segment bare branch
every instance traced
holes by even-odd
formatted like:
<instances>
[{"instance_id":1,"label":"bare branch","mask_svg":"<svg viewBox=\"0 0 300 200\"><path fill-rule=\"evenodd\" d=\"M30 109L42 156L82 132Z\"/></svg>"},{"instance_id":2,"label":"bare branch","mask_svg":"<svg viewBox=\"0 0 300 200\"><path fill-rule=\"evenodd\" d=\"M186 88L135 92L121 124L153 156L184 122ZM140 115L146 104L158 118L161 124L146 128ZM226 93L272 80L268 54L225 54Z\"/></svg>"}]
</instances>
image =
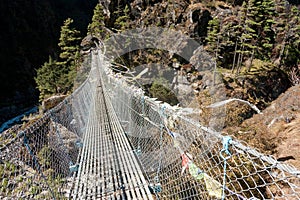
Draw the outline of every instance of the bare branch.
<instances>
[{"instance_id":1,"label":"bare branch","mask_svg":"<svg viewBox=\"0 0 300 200\"><path fill-rule=\"evenodd\" d=\"M238 101L245 104L249 106L259 114L262 114L260 110L253 104L252 104L249 102L241 99L233 98L232 99L228 99L223 101L212 104L208 106L205 107L210 108L214 108L222 106L233 101Z\"/></svg>"}]
</instances>

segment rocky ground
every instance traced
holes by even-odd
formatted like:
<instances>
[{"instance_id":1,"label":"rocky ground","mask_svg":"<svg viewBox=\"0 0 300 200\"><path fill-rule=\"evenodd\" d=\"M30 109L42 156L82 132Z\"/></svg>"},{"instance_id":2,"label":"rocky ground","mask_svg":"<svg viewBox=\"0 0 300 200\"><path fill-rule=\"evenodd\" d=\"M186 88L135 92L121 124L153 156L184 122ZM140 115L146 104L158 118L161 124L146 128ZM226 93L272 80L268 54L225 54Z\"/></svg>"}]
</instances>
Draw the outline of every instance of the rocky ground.
<instances>
[{"instance_id":1,"label":"rocky ground","mask_svg":"<svg viewBox=\"0 0 300 200\"><path fill-rule=\"evenodd\" d=\"M244 121L240 126L230 127L226 128L225 132L233 135L239 139L245 141L251 146L255 147L267 154L272 154L278 160L291 164L300 169L300 150L299 152L300 144L300 85L297 85L290 88L270 104L267 108L262 111L262 114L256 114L252 117Z\"/></svg>"}]
</instances>

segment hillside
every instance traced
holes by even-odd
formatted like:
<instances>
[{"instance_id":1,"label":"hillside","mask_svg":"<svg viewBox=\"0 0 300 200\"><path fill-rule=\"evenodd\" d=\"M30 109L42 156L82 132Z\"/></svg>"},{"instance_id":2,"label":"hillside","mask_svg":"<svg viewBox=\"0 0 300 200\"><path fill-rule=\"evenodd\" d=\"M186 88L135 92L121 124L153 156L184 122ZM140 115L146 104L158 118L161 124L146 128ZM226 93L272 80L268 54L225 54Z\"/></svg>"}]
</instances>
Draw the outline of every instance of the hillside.
<instances>
[{"instance_id":1,"label":"hillside","mask_svg":"<svg viewBox=\"0 0 300 200\"><path fill-rule=\"evenodd\" d=\"M251 118L246 120L238 127L233 127L225 129L224 131L242 140L268 154L274 155L276 159L292 164L299 169L300 167L300 154L299 156L300 132L300 85L289 88L285 93L282 94L265 109L262 114L256 114Z\"/></svg>"},{"instance_id":2,"label":"hillside","mask_svg":"<svg viewBox=\"0 0 300 200\"><path fill-rule=\"evenodd\" d=\"M126 4L120 4L116 1L111 1L110 6L103 4L103 24L98 27L102 32L99 36L103 41L113 32L118 32L123 30L155 26L181 32L201 44L216 62L222 81L225 85L227 97L241 98L257 105L260 109L264 109L282 93L292 86L300 83L300 25L299 1L288 1L268 0L263 3L257 0L223 1L179 1L175 0L171 2L162 0L144 2L136 0ZM205 93L203 81L195 66L188 70L184 69L190 62L162 50L148 50L132 51L114 61L120 65L124 64L130 68L144 64L146 59L148 63L159 63L165 66L176 67L177 71L183 71L199 96ZM238 123L252 116L253 112L247 111ZM145 88L151 87L148 82Z\"/></svg>"},{"instance_id":3,"label":"hillside","mask_svg":"<svg viewBox=\"0 0 300 200\"><path fill-rule=\"evenodd\" d=\"M299 167L299 156L297 152L299 140L299 111L300 55L300 1L290 1L268 0L262 2L257 0L223 1L171 1L160 0L147 2L136 0L126 4L119 4L115 1L111 1L112 8L103 3L104 25L99 26L100 30L108 30L105 35L124 30L154 26L182 32L201 44L210 55L215 58L221 82L225 87L224 92L227 98L237 98L245 100L257 106L264 114L258 115L247 106L236 103L227 105L224 126L225 134L231 134L266 153L274 155L279 160L289 162ZM170 67L187 78L187 82L192 85L198 100L198 104L202 110L200 122L208 125L211 116L209 109L204 108L211 103L211 99L208 95L210 86L205 78L206 74L191 67L191 63L163 50L154 50L149 49L130 52L115 60L120 66L125 64L129 69L144 64L145 60L149 63L158 63L163 66L156 71L149 67L150 73L166 74ZM145 78L140 80L148 95L172 102L173 96L160 97L159 92L153 93L153 87L159 83ZM102 33L98 36L105 41ZM121 66L119 70L125 70Z\"/></svg>"}]
</instances>

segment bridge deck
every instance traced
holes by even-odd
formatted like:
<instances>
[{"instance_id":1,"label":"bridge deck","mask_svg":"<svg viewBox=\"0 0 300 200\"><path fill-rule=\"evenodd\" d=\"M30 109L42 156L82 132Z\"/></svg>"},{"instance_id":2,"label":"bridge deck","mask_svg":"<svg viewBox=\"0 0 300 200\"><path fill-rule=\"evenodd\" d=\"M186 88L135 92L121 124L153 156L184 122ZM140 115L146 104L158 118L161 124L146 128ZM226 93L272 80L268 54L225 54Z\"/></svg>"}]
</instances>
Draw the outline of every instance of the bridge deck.
<instances>
[{"instance_id":1,"label":"bridge deck","mask_svg":"<svg viewBox=\"0 0 300 200\"><path fill-rule=\"evenodd\" d=\"M94 104L92 106L87 126L87 129L83 141L83 147L80 159L80 163L74 187L71 194L73 199L153 199L153 198L148 188L148 185L143 175L138 163L116 116L109 101L105 100L105 95L100 84L96 89L96 94Z\"/></svg>"}]
</instances>

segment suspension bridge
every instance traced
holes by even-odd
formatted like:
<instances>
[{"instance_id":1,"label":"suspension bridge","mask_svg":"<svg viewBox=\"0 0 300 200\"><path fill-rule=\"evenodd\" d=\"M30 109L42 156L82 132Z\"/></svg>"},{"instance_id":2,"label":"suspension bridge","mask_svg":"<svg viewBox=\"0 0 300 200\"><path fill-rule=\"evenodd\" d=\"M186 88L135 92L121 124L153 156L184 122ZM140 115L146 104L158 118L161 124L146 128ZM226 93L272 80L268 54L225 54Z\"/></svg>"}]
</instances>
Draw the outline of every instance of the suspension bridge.
<instances>
[{"instance_id":1,"label":"suspension bridge","mask_svg":"<svg viewBox=\"0 0 300 200\"><path fill-rule=\"evenodd\" d=\"M87 65L91 66L90 72L83 83L69 96L58 105L30 124L26 125L22 130L0 135L0 199L235 199L300 199L300 171L293 167L277 161L273 157L262 154L239 141L203 126L182 113L182 108L174 107L146 96L140 88L130 85L122 75L113 73L109 68L110 63L106 62L100 50L90 54Z\"/></svg>"}]
</instances>

